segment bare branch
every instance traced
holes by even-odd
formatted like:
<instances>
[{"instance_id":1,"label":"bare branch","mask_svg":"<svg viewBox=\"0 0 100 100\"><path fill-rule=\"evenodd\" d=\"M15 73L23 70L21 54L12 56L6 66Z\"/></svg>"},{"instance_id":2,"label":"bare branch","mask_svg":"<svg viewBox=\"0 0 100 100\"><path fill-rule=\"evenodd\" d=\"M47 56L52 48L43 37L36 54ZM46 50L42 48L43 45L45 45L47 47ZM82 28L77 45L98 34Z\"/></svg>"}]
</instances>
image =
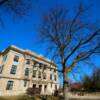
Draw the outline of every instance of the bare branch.
<instances>
[{"instance_id":1,"label":"bare branch","mask_svg":"<svg viewBox=\"0 0 100 100\"><path fill-rule=\"evenodd\" d=\"M75 51L81 46L81 41L79 41L79 42L76 46L71 52L65 59L65 62L68 60L71 55L74 55L72 54L76 52Z\"/></svg>"},{"instance_id":2,"label":"bare branch","mask_svg":"<svg viewBox=\"0 0 100 100\"><path fill-rule=\"evenodd\" d=\"M86 44L93 40L97 35L100 35L100 29L98 29L98 30L94 32L91 36L87 37L89 38L85 40L80 44L82 45Z\"/></svg>"},{"instance_id":3,"label":"bare branch","mask_svg":"<svg viewBox=\"0 0 100 100\"><path fill-rule=\"evenodd\" d=\"M1 1L0 2L0 6L6 3L7 2L9 1L7 0L3 0Z\"/></svg>"}]
</instances>

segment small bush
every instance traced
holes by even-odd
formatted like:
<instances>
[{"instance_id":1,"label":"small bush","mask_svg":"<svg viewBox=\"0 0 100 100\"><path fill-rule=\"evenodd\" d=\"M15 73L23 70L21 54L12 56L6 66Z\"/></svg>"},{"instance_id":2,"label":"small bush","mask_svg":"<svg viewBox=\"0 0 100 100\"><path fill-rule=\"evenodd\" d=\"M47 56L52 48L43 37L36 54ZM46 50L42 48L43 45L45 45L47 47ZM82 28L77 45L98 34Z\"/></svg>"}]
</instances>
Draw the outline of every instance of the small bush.
<instances>
[{"instance_id":1,"label":"small bush","mask_svg":"<svg viewBox=\"0 0 100 100\"><path fill-rule=\"evenodd\" d=\"M28 88L27 90L27 94L31 96L40 94L40 92L39 88Z\"/></svg>"}]
</instances>

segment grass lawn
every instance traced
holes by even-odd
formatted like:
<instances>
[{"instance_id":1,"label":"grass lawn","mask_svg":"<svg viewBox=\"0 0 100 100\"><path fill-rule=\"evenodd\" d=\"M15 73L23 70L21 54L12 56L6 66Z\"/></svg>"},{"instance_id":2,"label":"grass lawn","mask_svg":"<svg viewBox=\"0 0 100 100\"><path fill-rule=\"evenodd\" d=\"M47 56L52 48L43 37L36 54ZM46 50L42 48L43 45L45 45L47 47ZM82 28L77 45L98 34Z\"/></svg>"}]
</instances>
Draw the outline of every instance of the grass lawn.
<instances>
[{"instance_id":1,"label":"grass lawn","mask_svg":"<svg viewBox=\"0 0 100 100\"><path fill-rule=\"evenodd\" d=\"M0 100L40 100L39 97L35 96L34 95L34 99L33 97L23 96L8 96L4 97L0 97Z\"/></svg>"},{"instance_id":2,"label":"grass lawn","mask_svg":"<svg viewBox=\"0 0 100 100\"><path fill-rule=\"evenodd\" d=\"M0 97L0 100L40 100L42 99L38 96L31 97L25 96L8 96L4 97ZM49 96L48 95L47 100L58 100L57 97Z\"/></svg>"},{"instance_id":3,"label":"grass lawn","mask_svg":"<svg viewBox=\"0 0 100 100\"><path fill-rule=\"evenodd\" d=\"M0 97L0 100L41 100L40 96L29 97L29 96L5 96L5 97ZM47 96L47 99L46 100L62 100L59 97L54 97L54 96ZM77 99L77 98L74 98L69 100L91 100L91 99L82 99L82 98L81 99L79 98ZM96 93L96 95L94 94L95 96L98 96L99 95L100 96L99 94ZM92 95L93 96L93 94ZM90 95L90 94L89 94ZM93 100L93 99L92 99ZM96 100L96 99L95 100Z\"/></svg>"}]
</instances>

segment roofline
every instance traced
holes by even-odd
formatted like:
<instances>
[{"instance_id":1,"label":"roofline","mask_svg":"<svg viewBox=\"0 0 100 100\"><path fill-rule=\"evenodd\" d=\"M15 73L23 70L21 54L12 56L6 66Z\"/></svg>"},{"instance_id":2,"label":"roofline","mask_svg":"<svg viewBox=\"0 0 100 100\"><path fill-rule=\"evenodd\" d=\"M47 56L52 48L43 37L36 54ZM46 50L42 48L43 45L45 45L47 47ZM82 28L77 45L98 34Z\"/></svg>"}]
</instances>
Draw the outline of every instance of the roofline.
<instances>
[{"instance_id":1,"label":"roofline","mask_svg":"<svg viewBox=\"0 0 100 100\"><path fill-rule=\"evenodd\" d=\"M29 50L25 50L15 46L16 45L12 45L10 46L4 50L5 51L0 52L0 55L3 54L7 53L9 50L13 50L20 53L27 55L33 56L38 59L46 62L55 66L57 65L52 61L46 58L41 55L38 55L38 54L34 52Z\"/></svg>"}]
</instances>

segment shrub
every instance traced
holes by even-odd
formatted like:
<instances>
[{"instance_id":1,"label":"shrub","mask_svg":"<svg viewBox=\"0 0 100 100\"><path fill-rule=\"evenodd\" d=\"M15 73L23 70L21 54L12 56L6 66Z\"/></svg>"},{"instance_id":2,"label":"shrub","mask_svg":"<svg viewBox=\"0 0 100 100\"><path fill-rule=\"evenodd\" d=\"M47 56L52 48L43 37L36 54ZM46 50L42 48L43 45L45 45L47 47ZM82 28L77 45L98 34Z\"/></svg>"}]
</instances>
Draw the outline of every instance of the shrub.
<instances>
[{"instance_id":1,"label":"shrub","mask_svg":"<svg viewBox=\"0 0 100 100\"><path fill-rule=\"evenodd\" d=\"M27 94L31 96L35 95L40 94L40 92L39 88L28 88L27 90Z\"/></svg>"}]
</instances>

